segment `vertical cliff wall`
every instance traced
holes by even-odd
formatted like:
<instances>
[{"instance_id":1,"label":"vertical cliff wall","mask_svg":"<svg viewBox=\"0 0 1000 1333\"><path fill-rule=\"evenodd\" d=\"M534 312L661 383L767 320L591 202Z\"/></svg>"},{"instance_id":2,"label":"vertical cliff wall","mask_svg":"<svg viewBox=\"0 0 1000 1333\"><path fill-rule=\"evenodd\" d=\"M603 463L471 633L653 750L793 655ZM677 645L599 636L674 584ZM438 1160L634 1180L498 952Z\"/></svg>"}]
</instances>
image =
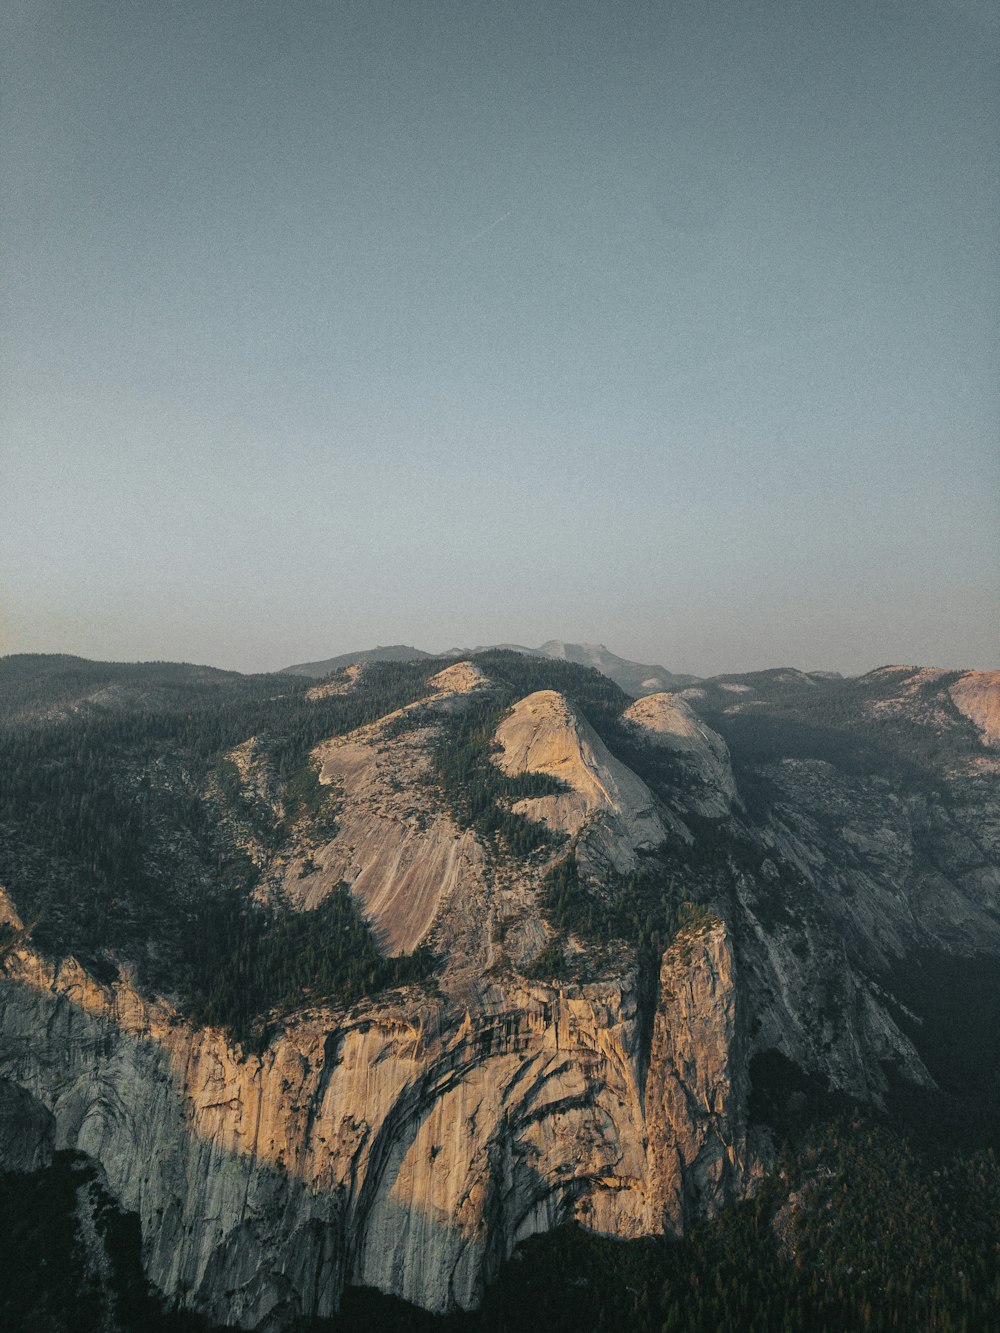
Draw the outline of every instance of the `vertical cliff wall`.
<instances>
[{"instance_id":1,"label":"vertical cliff wall","mask_svg":"<svg viewBox=\"0 0 1000 1333\"><path fill-rule=\"evenodd\" d=\"M738 1002L733 949L725 929L718 923L682 933L665 953L660 972L660 995L654 1025L645 1103L650 1149L650 1186L656 1209L662 1209L663 1230L681 1230L698 1216L712 1216L741 1192L748 1168L746 1105L749 1091L747 1059Z\"/></svg>"},{"instance_id":2,"label":"vertical cliff wall","mask_svg":"<svg viewBox=\"0 0 1000 1333\"><path fill-rule=\"evenodd\" d=\"M746 1182L744 1083L732 950L721 923L678 941L664 957L648 1072L632 979L565 988L516 984L496 988L475 1013L415 991L344 1013L317 1012L289 1024L262 1055L242 1056L217 1031L193 1029L163 1004L145 1001L125 982L104 989L71 961L53 968L26 950L8 956L0 992L0 1076L31 1096L41 1137L86 1153L100 1165L114 1198L140 1217L147 1273L168 1296L211 1317L251 1328L277 1328L295 1314L331 1314L346 1282L370 1284L435 1310L473 1306L496 1267L522 1238L572 1216L607 1234L628 1237L671 1229L739 1194Z\"/></svg>"}]
</instances>

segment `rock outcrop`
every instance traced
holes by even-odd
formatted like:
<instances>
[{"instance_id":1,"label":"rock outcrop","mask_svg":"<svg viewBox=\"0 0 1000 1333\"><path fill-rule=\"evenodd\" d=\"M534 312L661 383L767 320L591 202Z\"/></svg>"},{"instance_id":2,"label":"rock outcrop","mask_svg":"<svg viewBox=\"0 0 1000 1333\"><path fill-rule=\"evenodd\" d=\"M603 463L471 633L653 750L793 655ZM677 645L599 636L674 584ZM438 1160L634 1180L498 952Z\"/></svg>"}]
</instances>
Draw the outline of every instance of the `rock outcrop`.
<instances>
[{"instance_id":1,"label":"rock outcrop","mask_svg":"<svg viewBox=\"0 0 1000 1333\"><path fill-rule=\"evenodd\" d=\"M330 681L310 688L305 695L311 701L315 702L324 699L349 694L356 688L364 668L364 663L358 662L348 666L336 673Z\"/></svg>"},{"instance_id":2,"label":"rock outcrop","mask_svg":"<svg viewBox=\"0 0 1000 1333\"><path fill-rule=\"evenodd\" d=\"M645 1101L650 1146L652 1191L666 1230L681 1231L698 1217L714 1216L741 1191L747 1176L749 1159L746 1105L749 1088L745 1042L735 980L735 963L731 941L720 921L682 931L663 958L660 974L660 997L655 1019Z\"/></svg>"},{"instance_id":3,"label":"rock outcrop","mask_svg":"<svg viewBox=\"0 0 1000 1333\"><path fill-rule=\"evenodd\" d=\"M472 833L460 831L447 809L429 798L426 788L428 762L425 747L426 733L419 730L386 739L380 724L331 743L321 751L320 782L334 788L338 801L336 837L313 853L314 870L295 865L284 881L289 898L306 909L317 904L340 881L348 884L392 955L412 951L427 934L438 910L460 883L471 884L481 875L482 851Z\"/></svg>"},{"instance_id":4,"label":"rock outcrop","mask_svg":"<svg viewBox=\"0 0 1000 1333\"><path fill-rule=\"evenodd\" d=\"M684 698L666 693L655 693L640 699L625 711L624 717L638 735L676 757L678 771L673 785L676 789L675 800L678 808L707 817L726 817L739 800L727 745L721 736L701 720Z\"/></svg>"},{"instance_id":5,"label":"rock outcrop","mask_svg":"<svg viewBox=\"0 0 1000 1333\"><path fill-rule=\"evenodd\" d=\"M439 911L462 883L467 893L483 881L483 851L472 832L460 830L443 801L429 789L430 763L428 750L438 724L437 711L463 707L466 696L489 685L484 673L468 662L447 667L429 680L436 694L379 721L327 742L316 751L320 782L331 789L336 808L336 833L303 857L293 858L284 873L283 888L288 901L306 910L315 906L343 881L350 888L390 954L409 953L425 939Z\"/></svg>"},{"instance_id":6,"label":"rock outcrop","mask_svg":"<svg viewBox=\"0 0 1000 1333\"><path fill-rule=\"evenodd\" d=\"M622 873L635 868L638 852L653 849L669 836L655 799L643 781L613 756L591 726L557 692L544 689L519 701L497 728L496 738L502 748L495 761L509 777L533 772L546 775L565 785L564 793L523 799L514 805L515 811L577 840L577 858L585 869L611 868Z\"/></svg>"},{"instance_id":7,"label":"rock outcrop","mask_svg":"<svg viewBox=\"0 0 1000 1333\"><path fill-rule=\"evenodd\" d=\"M979 728L984 744L994 748L1000 748L1000 671L977 671L964 673L950 688L949 693L957 708Z\"/></svg>"},{"instance_id":8,"label":"rock outcrop","mask_svg":"<svg viewBox=\"0 0 1000 1333\"><path fill-rule=\"evenodd\" d=\"M491 683L485 673L473 663L466 661L460 661L445 668L429 678L428 683L434 690L458 693L467 693L473 690L485 688Z\"/></svg>"}]
</instances>

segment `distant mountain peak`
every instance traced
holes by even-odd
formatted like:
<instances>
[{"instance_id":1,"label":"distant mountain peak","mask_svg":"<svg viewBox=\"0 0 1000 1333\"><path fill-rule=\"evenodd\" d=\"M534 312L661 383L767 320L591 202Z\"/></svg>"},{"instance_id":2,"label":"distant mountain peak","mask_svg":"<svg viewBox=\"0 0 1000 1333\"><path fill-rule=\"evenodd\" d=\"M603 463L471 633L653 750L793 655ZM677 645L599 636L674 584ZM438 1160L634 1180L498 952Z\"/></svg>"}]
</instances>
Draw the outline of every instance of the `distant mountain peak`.
<instances>
[{"instance_id":1,"label":"distant mountain peak","mask_svg":"<svg viewBox=\"0 0 1000 1333\"><path fill-rule=\"evenodd\" d=\"M595 655L604 655L617 656L610 653L606 645L599 643L570 643L556 639L551 639L542 644L538 651L550 657L565 657L568 651L579 652Z\"/></svg>"},{"instance_id":2,"label":"distant mountain peak","mask_svg":"<svg viewBox=\"0 0 1000 1333\"><path fill-rule=\"evenodd\" d=\"M379 661L402 662L421 660L429 658L433 655L413 646L399 644L346 653L326 660L291 665L282 669L280 674L284 674L322 678L353 664Z\"/></svg>"},{"instance_id":3,"label":"distant mountain peak","mask_svg":"<svg viewBox=\"0 0 1000 1333\"><path fill-rule=\"evenodd\" d=\"M619 656L611 651L602 643L584 643L550 639L535 648L513 643L502 643L462 649L449 649L442 657L465 657L488 651L504 650L517 652L529 656L565 661L593 668L607 676L633 697L641 697L650 693L676 691L696 683L700 678L692 675L675 673L659 665L639 663Z\"/></svg>"},{"instance_id":4,"label":"distant mountain peak","mask_svg":"<svg viewBox=\"0 0 1000 1333\"><path fill-rule=\"evenodd\" d=\"M677 690L696 682L698 678L691 675L674 673L657 664L643 664L618 656L601 643L575 643L552 639L543 643L537 651L539 655L591 667L610 677L628 693L636 697L652 693Z\"/></svg>"},{"instance_id":5,"label":"distant mountain peak","mask_svg":"<svg viewBox=\"0 0 1000 1333\"><path fill-rule=\"evenodd\" d=\"M613 680L633 698L664 691L675 691L696 683L700 679L692 675L675 673L657 664L643 664L618 656L601 643L570 642L552 638L537 648L507 642L467 648L454 647L442 653L432 654L412 646L399 644L346 653L329 659L283 667L283 674L322 678L355 663L378 661L415 661L437 657L447 659L465 659L487 651L512 651L528 656L564 661L596 669Z\"/></svg>"}]
</instances>

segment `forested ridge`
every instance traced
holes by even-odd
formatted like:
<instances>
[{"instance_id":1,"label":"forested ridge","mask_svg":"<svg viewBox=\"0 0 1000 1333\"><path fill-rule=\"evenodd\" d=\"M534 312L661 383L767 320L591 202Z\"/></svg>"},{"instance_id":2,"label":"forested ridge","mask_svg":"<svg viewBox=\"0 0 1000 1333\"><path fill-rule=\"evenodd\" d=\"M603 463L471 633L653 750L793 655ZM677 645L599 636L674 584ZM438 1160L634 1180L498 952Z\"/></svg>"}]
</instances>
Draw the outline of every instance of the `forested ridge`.
<instances>
[{"instance_id":1,"label":"forested ridge","mask_svg":"<svg viewBox=\"0 0 1000 1333\"><path fill-rule=\"evenodd\" d=\"M905 789L943 792L940 769L958 753L973 754L980 749L974 724L958 710L946 691L962 674L954 671L918 684L907 709L891 707L901 687L896 674L815 682L786 678L783 672L764 672L736 678L748 691L747 697L727 692L726 683L702 682L698 713L727 740L744 787L755 768L786 758L821 760L850 775L880 775Z\"/></svg>"},{"instance_id":2,"label":"forested ridge","mask_svg":"<svg viewBox=\"0 0 1000 1333\"><path fill-rule=\"evenodd\" d=\"M382 718L429 694L426 682L446 661L368 663L356 688L310 700L311 681L287 675L250 677L175 664L103 664L68 658L21 657L0 661L0 883L9 889L38 949L55 957L73 953L101 979L112 980L118 959L136 963L140 981L175 997L196 1021L223 1024L246 1044L265 1040L269 1013L326 1001L341 1004L431 975L435 962L426 948L410 959L386 959L348 892L335 893L316 912L296 913L276 902L264 907L251 896L259 873L228 825L241 823L266 848L277 851L305 814L315 834L333 835L336 806L307 758L315 744ZM514 701L537 689L560 689L606 736L617 737L627 696L597 670L498 650L477 659L490 684L456 712L434 711L431 779L463 828L473 828L492 856L520 858L556 850L563 839L512 811L515 800L562 789L544 774L509 778L492 761L495 727ZM245 790L228 753L252 736L258 742L280 790L280 816ZM389 731L426 726L425 709L400 714Z\"/></svg>"},{"instance_id":3,"label":"forested ridge","mask_svg":"<svg viewBox=\"0 0 1000 1333\"><path fill-rule=\"evenodd\" d=\"M217 673L165 664L126 666L44 658L51 670L38 673L38 660L14 658L0 662L0 882L9 890L37 948L56 957L73 952L103 980L114 976L116 957L138 964L140 981L178 997L195 1017L229 1025L242 1040L269 1009L325 999L343 1003L429 971L428 957L388 962L347 894L336 894L322 911L300 916L278 905L266 909L251 899L257 871L229 834L211 793L233 788L233 772L224 755L251 736L259 737L281 785L285 818L270 817L257 831L279 845L298 815L318 800L307 754L320 741L364 725L423 695L425 671L402 663L374 663L366 669L364 690L309 700L311 682L288 676L246 677Z\"/></svg>"},{"instance_id":4,"label":"forested ridge","mask_svg":"<svg viewBox=\"0 0 1000 1333\"><path fill-rule=\"evenodd\" d=\"M428 681L447 661L369 662L354 689L309 699L310 680L286 675L247 676L171 663L120 664L25 655L0 660L0 872L42 952L77 955L100 976L113 976L115 957L137 963L140 979L181 999L195 1018L228 1025L244 1039L261 1030L265 1012L323 998L343 1002L433 970L429 956L388 967L348 893L300 920L277 902L263 909L250 898L258 873L226 822L243 822L266 848L278 849L304 815L330 837L336 828L336 809L307 758L315 744L383 717L427 695ZM491 649L475 658L488 683L457 710L433 712L432 780L462 827L473 829L494 857L520 859L557 854L562 837L512 811L517 799L560 791L560 783L542 774L507 777L494 762L496 726L513 703L538 689L560 690L603 739L669 805L681 772L671 751L643 743L621 719L630 697L600 672L572 663ZM787 754L824 759L847 773L894 772L908 787L939 788L934 763L942 746L971 746L970 724L950 707L944 734L899 715L873 721L865 706L893 689L892 680L811 682L778 672L740 678L750 690L767 691L767 706L735 711L725 683L706 682L699 709L729 742L751 816L770 802L767 763ZM674 931L696 884L702 897L742 867L759 871L766 853L741 820L699 820L687 813L694 841L676 841L645 869L599 891L581 883L571 854L547 878L545 907L556 937L531 968L536 976L569 976L564 945L569 933L598 947L623 938L637 946L648 971ZM280 789L280 815L250 797L226 754L254 736ZM424 708L399 714L395 730L428 725ZM796 870L780 864L779 882Z\"/></svg>"}]
</instances>

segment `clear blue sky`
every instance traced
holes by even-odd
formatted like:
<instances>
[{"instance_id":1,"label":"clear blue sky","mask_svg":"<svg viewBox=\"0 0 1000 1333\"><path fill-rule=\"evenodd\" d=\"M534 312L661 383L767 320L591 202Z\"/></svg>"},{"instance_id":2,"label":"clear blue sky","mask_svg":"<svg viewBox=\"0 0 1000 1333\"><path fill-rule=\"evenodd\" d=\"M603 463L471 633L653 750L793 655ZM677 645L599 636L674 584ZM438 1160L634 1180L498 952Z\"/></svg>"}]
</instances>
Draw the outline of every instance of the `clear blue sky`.
<instances>
[{"instance_id":1,"label":"clear blue sky","mask_svg":"<svg viewBox=\"0 0 1000 1333\"><path fill-rule=\"evenodd\" d=\"M689 0L665 3L528 0L7 0L3 12L3 430L0 460L0 651L67 651L95 657L184 659L255 670L397 640L431 649L497 640L602 640L620 654L702 674L783 664L857 672L888 661L983 667L1000 662L1000 460L998 190L1000 8L989 0Z\"/></svg>"}]
</instances>

